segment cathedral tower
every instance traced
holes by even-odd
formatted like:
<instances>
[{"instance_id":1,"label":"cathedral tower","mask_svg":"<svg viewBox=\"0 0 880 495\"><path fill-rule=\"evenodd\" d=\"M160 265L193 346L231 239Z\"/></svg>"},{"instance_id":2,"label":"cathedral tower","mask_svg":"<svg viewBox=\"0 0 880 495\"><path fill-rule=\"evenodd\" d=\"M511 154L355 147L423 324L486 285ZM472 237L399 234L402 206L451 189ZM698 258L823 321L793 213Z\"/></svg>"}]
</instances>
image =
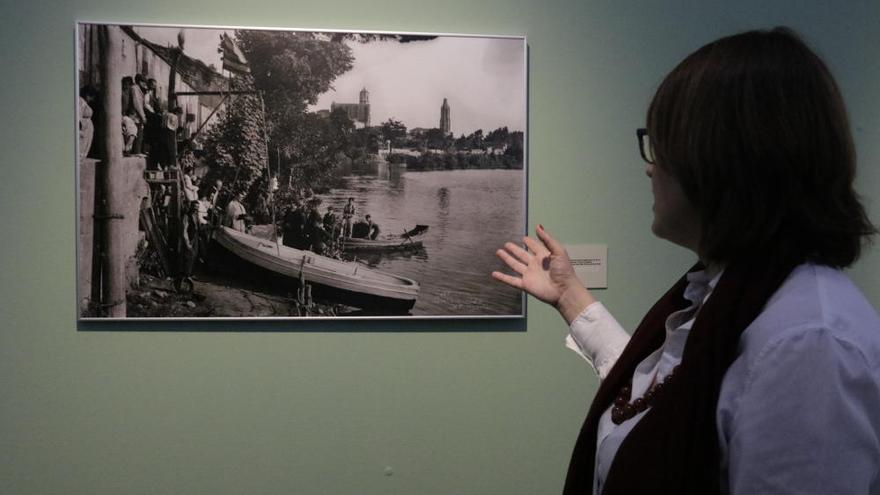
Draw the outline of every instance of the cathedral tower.
<instances>
[{"instance_id":1,"label":"cathedral tower","mask_svg":"<svg viewBox=\"0 0 880 495\"><path fill-rule=\"evenodd\" d=\"M450 108L446 98L445 97L441 106L440 127L439 127L444 136L450 134L451 125L450 116Z\"/></svg>"}]
</instances>

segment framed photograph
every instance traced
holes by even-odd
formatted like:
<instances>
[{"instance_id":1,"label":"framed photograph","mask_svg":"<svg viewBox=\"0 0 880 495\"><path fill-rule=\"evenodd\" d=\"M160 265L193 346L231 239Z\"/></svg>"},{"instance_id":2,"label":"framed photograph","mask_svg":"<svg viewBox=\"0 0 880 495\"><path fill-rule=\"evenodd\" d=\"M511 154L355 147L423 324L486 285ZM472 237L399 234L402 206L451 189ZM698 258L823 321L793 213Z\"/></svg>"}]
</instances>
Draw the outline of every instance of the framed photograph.
<instances>
[{"instance_id":1,"label":"framed photograph","mask_svg":"<svg viewBox=\"0 0 880 495\"><path fill-rule=\"evenodd\" d=\"M527 165L527 45L524 36L505 36L159 25L126 25L82 22L76 23L77 260L78 315L81 320L158 319L391 318L523 318L526 310L524 295L491 279L491 270L503 268L493 253L506 241L519 239L526 231Z\"/></svg>"}]
</instances>

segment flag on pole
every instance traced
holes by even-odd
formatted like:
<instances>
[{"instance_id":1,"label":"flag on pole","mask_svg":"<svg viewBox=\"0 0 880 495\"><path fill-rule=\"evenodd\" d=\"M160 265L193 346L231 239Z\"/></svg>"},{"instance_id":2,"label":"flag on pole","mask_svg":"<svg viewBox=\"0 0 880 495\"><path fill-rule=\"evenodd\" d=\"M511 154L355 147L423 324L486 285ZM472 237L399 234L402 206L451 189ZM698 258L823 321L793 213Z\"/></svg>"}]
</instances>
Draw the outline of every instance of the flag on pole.
<instances>
[{"instance_id":1,"label":"flag on pole","mask_svg":"<svg viewBox=\"0 0 880 495\"><path fill-rule=\"evenodd\" d=\"M248 74L250 70L244 57L240 50L235 44L231 37L227 33L220 34L220 47L217 51L222 54L222 59L223 69L238 74Z\"/></svg>"}]
</instances>

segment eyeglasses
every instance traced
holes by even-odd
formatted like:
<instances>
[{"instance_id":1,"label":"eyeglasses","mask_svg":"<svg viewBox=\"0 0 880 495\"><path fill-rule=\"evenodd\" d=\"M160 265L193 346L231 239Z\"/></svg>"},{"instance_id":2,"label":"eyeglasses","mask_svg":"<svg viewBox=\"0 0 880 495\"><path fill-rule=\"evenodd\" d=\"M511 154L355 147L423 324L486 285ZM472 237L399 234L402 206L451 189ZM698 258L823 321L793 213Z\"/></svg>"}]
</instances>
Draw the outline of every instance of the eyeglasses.
<instances>
[{"instance_id":1,"label":"eyeglasses","mask_svg":"<svg viewBox=\"0 0 880 495\"><path fill-rule=\"evenodd\" d=\"M640 154L644 161L650 164L655 164L655 157L650 138L646 128L638 128L636 131Z\"/></svg>"}]
</instances>

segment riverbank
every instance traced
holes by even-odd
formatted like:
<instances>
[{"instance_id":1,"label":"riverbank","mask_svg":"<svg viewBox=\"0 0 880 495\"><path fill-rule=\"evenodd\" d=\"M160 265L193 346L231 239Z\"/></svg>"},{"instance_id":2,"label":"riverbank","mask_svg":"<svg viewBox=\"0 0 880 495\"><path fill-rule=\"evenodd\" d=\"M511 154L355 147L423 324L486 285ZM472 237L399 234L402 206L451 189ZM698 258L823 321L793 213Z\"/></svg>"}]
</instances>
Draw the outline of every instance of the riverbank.
<instances>
[{"instance_id":1,"label":"riverbank","mask_svg":"<svg viewBox=\"0 0 880 495\"><path fill-rule=\"evenodd\" d=\"M426 171L472 169L508 169L521 170L523 166L521 150L519 154L513 153L471 153L458 151L448 152L444 151L436 152L427 152L420 154L398 153L392 153L385 155L386 162L393 164L406 164L407 170L412 171Z\"/></svg>"},{"instance_id":2,"label":"riverbank","mask_svg":"<svg viewBox=\"0 0 880 495\"><path fill-rule=\"evenodd\" d=\"M218 317L225 318L328 316L343 316L352 312L352 309L342 305L328 304L316 302L302 303L295 299L249 288L239 287L217 279L206 273L197 274L193 281L193 290L189 292L175 292L172 281L141 273L139 287L129 289L126 299L128 318L191 318Z\"/></svg>"}]
</instances>

